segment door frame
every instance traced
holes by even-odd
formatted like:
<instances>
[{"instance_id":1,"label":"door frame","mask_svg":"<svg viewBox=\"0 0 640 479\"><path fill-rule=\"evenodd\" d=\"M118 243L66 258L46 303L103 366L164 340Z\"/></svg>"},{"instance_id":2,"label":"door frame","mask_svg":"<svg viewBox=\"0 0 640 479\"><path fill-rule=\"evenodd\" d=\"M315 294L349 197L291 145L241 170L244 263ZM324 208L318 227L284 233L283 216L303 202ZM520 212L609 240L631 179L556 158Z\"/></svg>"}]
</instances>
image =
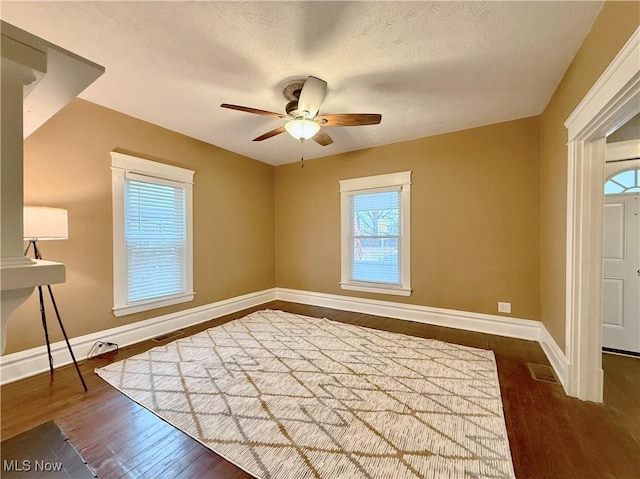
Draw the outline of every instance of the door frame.
<instances>
[{"instance_id":1,"label":"door frame","mask_svg":"<svg viewBox=\"0 0 640 479\"><path fill-rule=\"evenodd\" d=\"M626 165L631 164L630 168L635 168L640 167L636 162L640 161L640 139L635 139L633 140L628 140L617 142L607 143L606 148L606 156L605 161L610 164L614 164L621 161L631 162ZM605 181L611 176L612 172L606 171Z\"/></svg>"},{"instance_id":2,"label":"door frame","mask_svg":"<svg viewBox=\"0 0 640 479\"><path fill-rule=\"evenodd\" d=\"M565 122L568 133L567 227L566 246L566 338L565 351L567 362L567 373L566 390L569 395L585 400L603 402L603 375L601 357L603 218L604 193L605 137L640 112L640 31L639 27Z\"/></svg>"}]
</instances>

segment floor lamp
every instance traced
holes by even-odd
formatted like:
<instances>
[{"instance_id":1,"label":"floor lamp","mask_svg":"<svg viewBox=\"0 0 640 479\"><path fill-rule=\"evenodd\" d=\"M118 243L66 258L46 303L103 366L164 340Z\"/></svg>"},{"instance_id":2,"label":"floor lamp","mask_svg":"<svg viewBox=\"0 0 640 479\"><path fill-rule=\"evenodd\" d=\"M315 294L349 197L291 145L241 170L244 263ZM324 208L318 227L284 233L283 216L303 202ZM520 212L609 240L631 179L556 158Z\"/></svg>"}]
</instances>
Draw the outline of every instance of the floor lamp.
<instances>
[{"instance_id":1,"label":"floor lamp","mask_svg":"<svg viewBox=\"0 0 640 479\"><path fill-rule=\"evenodd\" d=\"M38 246L38 241L47 240L59 240L68 239L68 219L67 210L58 208L38 207L26 207L24 209L24 239L29 242L24 254L27 255L30 248L33 247L35 259L43 259ZM75 367L85 392L88 390L73 352L56 304L51 285L46 285L58 322ZM45 336L49 363L50 374L53 379L54 370L44 304L43 285L38 285L38 290L41 318Z\"/></svg>"}]
</instances>

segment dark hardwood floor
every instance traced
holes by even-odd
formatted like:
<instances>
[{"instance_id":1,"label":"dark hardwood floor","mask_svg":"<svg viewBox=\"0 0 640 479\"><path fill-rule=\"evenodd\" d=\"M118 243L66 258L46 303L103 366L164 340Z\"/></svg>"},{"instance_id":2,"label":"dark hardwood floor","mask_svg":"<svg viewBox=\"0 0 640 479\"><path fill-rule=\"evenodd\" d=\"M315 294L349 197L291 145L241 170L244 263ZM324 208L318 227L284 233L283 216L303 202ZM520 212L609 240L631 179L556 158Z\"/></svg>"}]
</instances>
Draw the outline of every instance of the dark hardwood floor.
<instances>
[{"instance_id":1,"label":"dark hardwood floor","mask_svg":"<svg viewBox=\"0 0 640 479\"><path fill-rule=\"evenodd\" d=\"M276 301L183 330L188 335L261 309L277 309L370 327L492 350L496 356L507 428L516 475L520 479L530 478L545 479L635 479L640 478L640 359L605 354L603 358L605 373L605 403L601 405L566 397L560 385L532 380L527 363L549 364L538 343L317 307ZM101 478L249 478L247 474L126 397L94 374L93 369L155 347L157 343L146 341L121 349L113 358L85 360L80 365L90 391L85 394L72 366L57 369L52 383L47 373L5 385L0 389L1 409L1 438L6 439L50 420L55 421Z\"/></svg>"}]
</instances>

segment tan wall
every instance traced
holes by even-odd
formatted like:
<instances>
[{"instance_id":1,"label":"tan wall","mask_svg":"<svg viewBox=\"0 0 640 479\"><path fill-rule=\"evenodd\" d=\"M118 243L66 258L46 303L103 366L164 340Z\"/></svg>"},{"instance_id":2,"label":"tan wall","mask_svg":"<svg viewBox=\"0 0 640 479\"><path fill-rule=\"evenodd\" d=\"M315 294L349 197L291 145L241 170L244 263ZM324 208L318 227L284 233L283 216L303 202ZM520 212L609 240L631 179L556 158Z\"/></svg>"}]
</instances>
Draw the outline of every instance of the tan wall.
<instances>
[{"instance_id":1,"label":"tan wall","mask_svg":"<svg viewBox=\"0 0 640 479\"><path fill-rule=\"evenodd\" d=\"M606 2L541 117L541 318L559 346L564 349L565 343L566 231L567 159L567 132L564 126L566 120L640 24L640 2Z\"/></svg>"},{"instance_id":2,"label":"tan wall","mask_svg":"<svg viewBox=\"0 0 640 479\"><path fill-rule=\"evenodd\" d=\"M73 337L111 328L167 313L210 303L219 300L274 287L274 212L273 167L82 100L76 100L60 112L25 141L25 204L63 207L69 210L69 240L41 242L43 258L64 262L67 269L67 282L53 288L68 334ZM113 316L111 161L112 149L194 170L194 288L197 294L192 302L117 318ZM8 328L6 354L44 345L36 293L12 315ZM57 326L52 326L52 341L61 340Z\"/></svg>"},{"instance_id":3,"label":"tan wall","mask_svg":"<svg viewBox=\"0 0 640 479\"><path fill-rule=\"evenodd\" d=\"M343 154L306 162L303 169L298 163L276 167L275 181L276 209L276 282L279 287L403 302L442 308L497 314L497 301L512 302L512 317L539 319L539 118L535 117ZM407 297L350 292L340 289L340 233L339 180L406 170L412 170L412 295Z\"/></svg>"}]
</instances>

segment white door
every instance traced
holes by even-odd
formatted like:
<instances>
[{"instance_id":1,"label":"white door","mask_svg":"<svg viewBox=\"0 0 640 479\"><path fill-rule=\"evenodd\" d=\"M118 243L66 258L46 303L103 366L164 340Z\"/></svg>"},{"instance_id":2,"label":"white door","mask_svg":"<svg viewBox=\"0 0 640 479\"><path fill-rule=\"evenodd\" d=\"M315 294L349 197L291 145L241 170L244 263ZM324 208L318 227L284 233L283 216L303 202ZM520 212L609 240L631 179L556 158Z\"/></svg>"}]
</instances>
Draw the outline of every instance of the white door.
<instances>
[{"instance_id":1,"label":"white door","mask_svg":"<svg viewBox=\"0 0 640 479\"><path fill-rule=\"evenodd\" d=\"M640 179L640 169L633 168L614 175L607 183L605 191L604 238L603 321L602 347L610 349L640 353L640 190L638 186Z\"/></svg>"}]
</instances>

